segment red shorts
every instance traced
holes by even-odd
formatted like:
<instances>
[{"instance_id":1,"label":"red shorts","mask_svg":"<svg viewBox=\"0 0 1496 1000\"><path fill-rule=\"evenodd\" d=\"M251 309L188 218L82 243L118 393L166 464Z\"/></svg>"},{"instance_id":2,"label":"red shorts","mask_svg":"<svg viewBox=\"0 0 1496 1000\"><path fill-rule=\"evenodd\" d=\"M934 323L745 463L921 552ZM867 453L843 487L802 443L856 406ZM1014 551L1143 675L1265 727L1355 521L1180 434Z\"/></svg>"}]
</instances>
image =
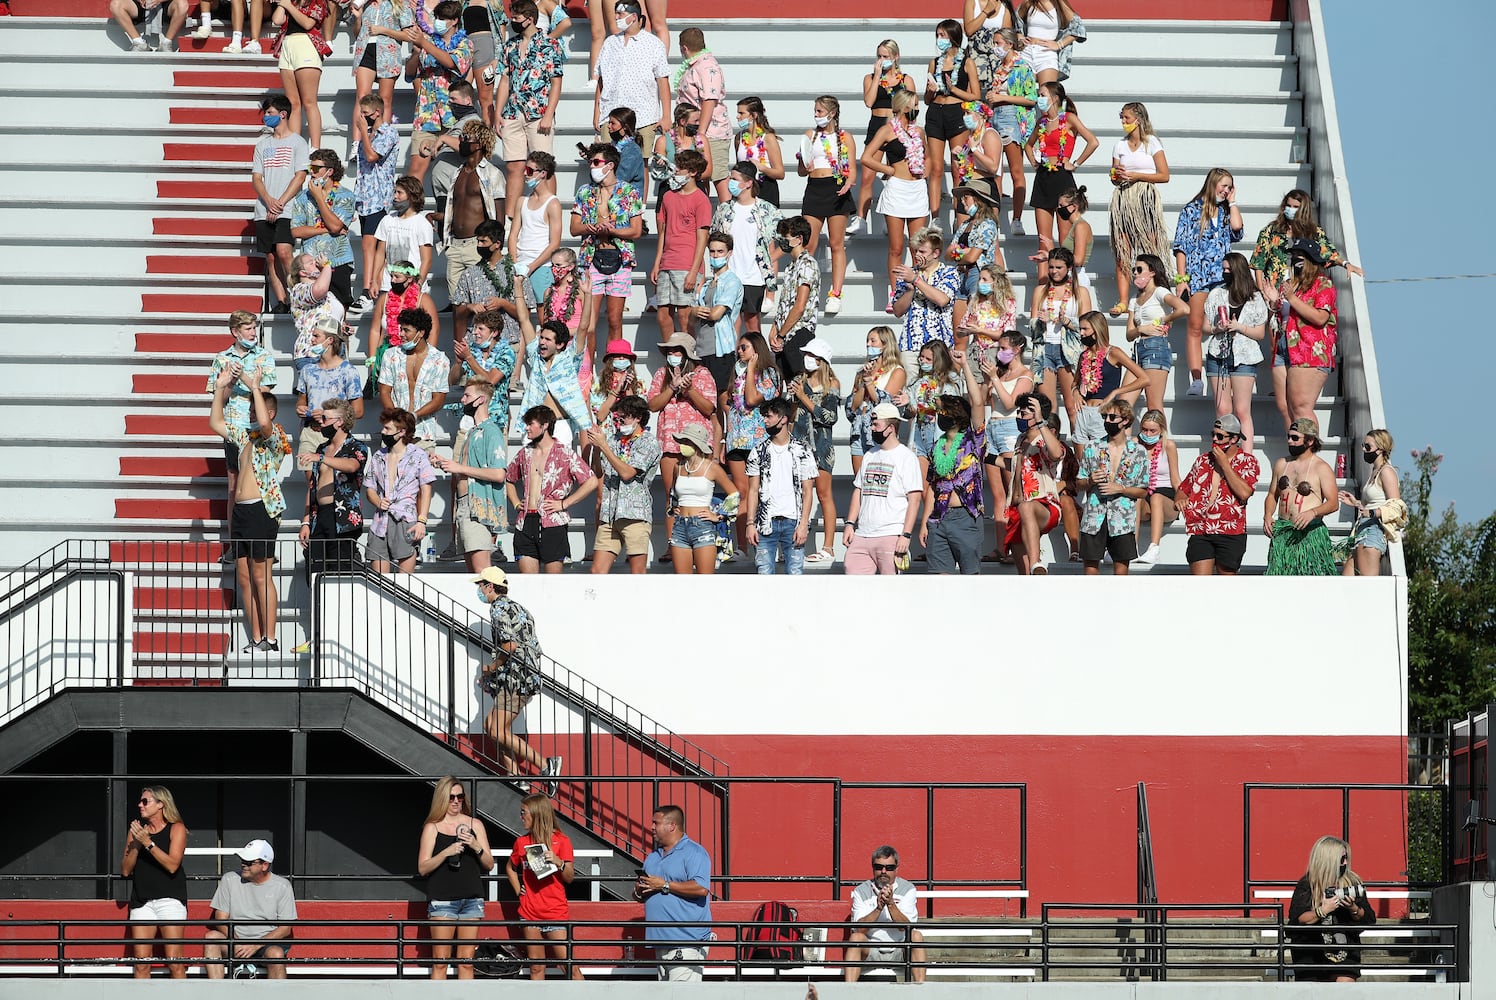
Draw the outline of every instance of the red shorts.
<instances>
[{"instance_id":1,"label":"red shorts","mask_svg":"<svg viewBox=\"0 0 1496 1000\"><path fill-rule=\"evenodd\" d=\"M1019 505L1015 504L1006 507L1006 545L1010 546L1021 539L1021 525L1019 511ZM1053 497L1043 497L1030 501L1042 505L1048 510L1048 516L1041 534L1046 534L1051 531L1060 523L1060 509L1057 499Z\"/></svg>"}]
</instances>

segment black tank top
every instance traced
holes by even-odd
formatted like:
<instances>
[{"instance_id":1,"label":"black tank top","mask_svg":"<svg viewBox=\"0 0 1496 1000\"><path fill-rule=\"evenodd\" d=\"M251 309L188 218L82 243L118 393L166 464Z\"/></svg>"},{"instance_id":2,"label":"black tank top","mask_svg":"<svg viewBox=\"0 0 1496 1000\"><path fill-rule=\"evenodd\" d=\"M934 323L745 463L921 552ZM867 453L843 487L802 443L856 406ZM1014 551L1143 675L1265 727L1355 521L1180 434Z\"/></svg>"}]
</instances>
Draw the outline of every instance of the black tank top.
<instances>
[{"instance_id":1,"label":"black tank top","mask_svg":"<svg viewBox=\"0 0 1496 1000\"><path fill-rule=\"evenodd\" d=\"M907 155L907 150L904 144L898 139L890 139L883 147L887 165L892 166L904 161Z\"/></svg>"},{"instance_id":2,"label":"black tank top","mask_svg":"<svg viewBox=\"0 0 1496 1000\"><path fill-rule=\"evenodd\" d=\"M487 8L476 6L468 6L463 12L463 29L466 34L471 35L477 33L491 32L492 28L490 17L490 12Z\"/></svg>"},{"instance_id":3,"label":"black tank top","mask_svg":"<svg viewBox=\"0 0 1496 1000\"><path fill-rule=\"evenodd\" d=\"M152 900L161 899L175 899L185 904L187 900L185 865L179 865L175 873L168 873L157 858L157 853L143 848L137 854L137 860L133 871L130 902L132 907L139 907ZM163 830L150 836L162 856L170 853L170 843L173 824L168 822Z\"/></svg>"},{"instance_id":4,"label":"black tank top","mask_svg":"<svg viewBox=\"0 0 1496 1000\"><path fill-rule=\"evenodd\" d=\"M955 96L949 92L953 88L965 91L969 89L968 75L965 68L968 57L964 46L955 52L953 59L955 67L951 70L944 70L944 64L945 54L941 54L935 61L936 71L946 86L942 89L937 87L936 98L943 98Z\"/></svg>"},{"instance_id":5,"label":"black tank top","mask_svg":"<svg viewBox=\"0 0 1496 1000\"><path fill-rule=\"evenodd\" d=\"M887 109L891 109L892 93L879 83L876 93L874 101L871 107L872 110Z\"/></svg>"},{"instance_id":6,"label":"black tank top","mask_svg":"<svg viewBox=\"0 0 1496 1000\"><path fill-rule=\"evenodd\" d=\"M452 858L444 858L442 862L426 879L426 893L429 900L440 900L444 901L484 897L482 874L476 855L472 850L464 850L457 856L458 868L451 868ZM457 841L457 837L437 831L434 851L438 854Z\"/></svg>"},{"instance_id":7,"label":"black tank top","mask_svg":"<svg viewBox=\"0 0 1496 1000\"><path fill-rule=\"evenodd\" d=\"M1082 393L1082 398L1087 401L1098 399L1103 399L1121 386L1124 370L1103 357L1101 365L1101 384L1099 388L1091 391ZM1079 376L1079 364L1076 371Z\"/></svg>"}]
</instances>

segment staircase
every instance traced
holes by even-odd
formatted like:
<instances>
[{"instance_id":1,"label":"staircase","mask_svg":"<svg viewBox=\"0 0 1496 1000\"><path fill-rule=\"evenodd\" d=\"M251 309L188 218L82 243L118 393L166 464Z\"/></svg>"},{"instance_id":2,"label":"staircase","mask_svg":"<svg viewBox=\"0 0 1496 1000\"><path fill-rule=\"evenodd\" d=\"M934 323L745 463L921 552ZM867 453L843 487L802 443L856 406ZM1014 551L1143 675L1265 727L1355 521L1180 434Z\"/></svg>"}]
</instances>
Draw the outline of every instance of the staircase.
<instances>
[{"instance_id":1,"label":"staircase","mask_svg":"<svg viewBox=\"0 0 1496 1000\"><path fill-rule=\"evenodd\" d=\"M206 372L213 355L227 345L227 312L260 307L262 262L251 257L249 160L256 132L258 99L280 83L271 59L223 55L221 36L172 54L127 54L118 28L80 19L12 18L0 38L7 73L0 85L0 177L6 181L0 207L1 361L11 374L0 393L6 439L0 442L0 478L8 500L0 514L0 568L15 567L66 537L206 542L178 565L181 589L223 587L216 542L224 527L226 480L219 444L207 428ZM1097 241L1089 267L1102 306L1113 298L1113 271L1107 232L1107 153L1120 134L1115 112L1126 100L1144 100L1168 150L1174 179L1164 188L1168 224L1216 164L1233 169L1249 242L1275 212L1282 193L1311 183L1293 26L1277 22L1097 21L1077 55L1070 91L1102 147L1078 177L1090 190ZM928 21L755 22L699 21L725 70L731 99L758 93L787 141L806 125L815 94L843 94L847 128L860 136L865 118L854 97L869 54L883 37L899 38L912 68L930 56ZM824 325L844 386L860 359L866 330L894 320L884 312L882 224L874 235L849 238L850 265L842 313ZM573 35L555 148L563 154L590 132L591 92L585 89L586 24ZM340 34L323 76L324 143L346 154L353 88L346 35ZM1177 367L1167 409L1182 463L1189 464L1207 443L1214 401L1188 398ZM1337 371L1317 409L1330 463L1346 451L1347 404ZM1283 453L1281 428L1265 369L1254 405L1257 456L1266 464ZM658 330L643 307L642 269L629 302L627 329L653 369ZM265 328L267 343L281 356L281 399L290 390L291 323L279 316ZM1185 535L1177 522L1167 533L1158 572L1182 572ZM844 514L851 474L844 421L838 428L837 501ZM293 533L304 501L288 462L286 534ZM591 549L590 508L572 527L573 558ZM1004 236L1008 262L1025 263L1037 240ZM1267 541L1255 527L1246 555L1248 569L1265 564ZM781 185L786 209L799 206L804 181L791 175ZM559 191L574 191L576 160L563 160ZM397 89L396 117L410 118L410 90ZM67 74L45 72L60 50L70 54ZM1355 342L1356 322L1342 313L1341 341ZM446 487L437 488L433 521L446 515ZM1009 275L1024 299L1033 275ZM652 260L653 238L644 239L639 256ZM1350 525L1337 517L1330 529L1344 535ZM373 431L373 412L359 430Z\"/></svg>"}]
</instances>

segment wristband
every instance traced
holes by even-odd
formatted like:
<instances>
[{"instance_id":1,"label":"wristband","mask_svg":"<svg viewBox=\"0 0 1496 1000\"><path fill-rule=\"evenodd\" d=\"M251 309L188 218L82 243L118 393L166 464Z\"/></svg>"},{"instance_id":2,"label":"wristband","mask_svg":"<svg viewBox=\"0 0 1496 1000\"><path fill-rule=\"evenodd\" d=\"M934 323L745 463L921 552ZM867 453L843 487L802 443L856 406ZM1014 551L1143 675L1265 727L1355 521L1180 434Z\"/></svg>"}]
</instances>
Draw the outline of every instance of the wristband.
<instances>
[{"instance_id":1,"label":"wristband","mask_svg":"<svg viewBox=\"0 0 1496 1000\"><path fill-rule=\"evenodd\" d=\"M416 522L425 525L427 522L428 518L418 518Z\"/></svg>"}]
</instances>

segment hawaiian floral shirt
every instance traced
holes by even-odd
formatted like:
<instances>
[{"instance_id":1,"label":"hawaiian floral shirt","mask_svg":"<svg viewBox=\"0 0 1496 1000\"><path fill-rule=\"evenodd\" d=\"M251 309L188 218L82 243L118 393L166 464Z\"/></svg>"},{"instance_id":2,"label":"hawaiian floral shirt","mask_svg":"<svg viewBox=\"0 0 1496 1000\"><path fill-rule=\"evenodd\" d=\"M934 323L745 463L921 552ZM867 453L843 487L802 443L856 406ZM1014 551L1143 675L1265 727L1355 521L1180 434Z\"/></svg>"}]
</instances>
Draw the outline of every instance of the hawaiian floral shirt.
<instances>
[{"instance_id":1,"label":"hawaiian floral shirt","mask_svg":"<svg viewBox=\"0 0 1496 1000\"><path fill-rule=\"evenodd\" d=\"M761 478L755 515L755 527L762 535L772 531L772 519L775 513L771 508L770 497L775 487L769 486L773 473L773 458L770 450L773 446L767 437L750 451L746 463L746 475L750 478ZM802 439L791 437L787 445L790 468L790 486L789 495L793 498L794 510L792 514L781 512L777 516L791 516L798 522L802 509L805 483L816 480L818 469L810 444Z\"/></svg>"},{"instance_id":2,"label":"hawaiian floral shirt","mask_svg":"<svg viewBox=\"0 0 1496 1000\"><path fill-rule=\"evenodd\" d=\"M1178 488L1179 507L1188 535L1240 535L1246 532L1246 503L1238 500L1228 487L1223 477L1217 475L1210 451L1198 456ZM1250 453L1239 450L1230 460L1231 468L1249 488L1254 488L1260 474L1259 463Z\"/></svg>"},{"instance_id":3,"label":"hawaiian floral shirt","mask_svg":"<svg viewBox=\"0 0 1496 1000\"><path fill-rule=\"evenodd\" d=\"M994 68L993 86L1006 95L1036 100L1038 92L1036 77L1031 63L1020 54L1005 76ZM995 127L1005 110L1010 108L1020 130L1016 140L1026 142L1034 127L1037 113L1033 106L1005 104L996 106L994 121Z\"/></svg>"},{"instance_id":4,"label":"hawaiian floral shirt","mask_svg":"<svg viewBox=\"0 0 1496 1000\"><path fill-rule=\"evenodd\" d=\"M206 390L210 394L214 393L218 377L230 362L238 362L246 375L258 371L260 386L268 391L277 385L274 355L260 344L248 351L236 344L216 356L207 379ZM242 377L232 385L224 407L225 422L231 427L249 428L252 422L250 414L251 402L251 392Z\"/></svg>"},{"instance_id":5,"label":"hawaiian floral shirt","mask_svg":"<svg viewBox=\"0 0 1496 1000\"><path fill-rule=\"evenodd\" d=\"M565 56L558 43L536 28L528 46L521 36L513 35L504 42L500 58L509 79L508 97L501 111L500 119L530 122L537 121L543 116L548 105L552 81L562 79Z\"/></svg>"},{"instance_id":6,"label":"hawaiian floral shirt","mask_svg":"<svg viewBox=\"0 0 1496 1000\"><path fill-rule=\"evenodd\" d=\"M376 77L382 80L397 77L402 73L403 64L400 58L401 42L387 36L381 36L371 39L368 30L372 25L401 30L415 26L416 22L412 5L419 0L376 0L365 5L359 23L360 29L354 48L352 61L354 66L362 65L365 47L372 42L376 47Z\"/></svg>"},{"instance_id":7,"label":"hawaiian floral shirt","mask_svg":"<svg viewBox=\"0 0 1496 1000\"><path fill-rule=\"evenodd\" d=\"M627 228L631 220L643 213L644 205L641 195L633 185L619 182L614 184L607 200L607 211L612 220L612 228L619 229ZM579 190L572 212L585 225L593 225L602 221L598 186L587 184ZM579 252L579 266L585 269L590 266L594 252L599 242L599 237L589 234L582 237ZM634 241L621 239L604 241L618 245L623 257L622 270L631 270L636 264Z\"/></svg>"},{"instance_id":8,"label":"hawaiian floral shirt","mask_svg":"<svg viewBox=\"0 0 1496 1000\"><path fill-rule=\"evenodd\" d=\"M398 166L396 154L401 139L395 124L383 124L376 129L370 142L378 159L371 160L365 157L363 142L356 143L357 177L355 188L355 209L358 215L365 216L390 211L392 207L394 184Z\"/></svg>"},{"instance_id":9,"label":"hawaiian floral shirt","mask_svg":"<svg viewBox=\"0 0 1496 1000\"><path fill-rule=\"evenodd\" d=\"M678 454L679 446L673 436L690 426L701 426L706 432L709 441L715 438L714 422L710 416L703 415L685 396L672 396L655 418L656 434L663 448L670 454ZM703 365L697 364L691 372L690 386L708 400L715 400L717 396L715 381L710 371ZM662 391L669 376L669 366L663 366L656 371L648 390L648 398L652 399Z\"/></svg>"},{"instance_id":10,"label":"hawaiian floral shirt","mask_svg":"<svg viewBox=\"0 0 1496 1000\"><path fill-rule=\"evenodd\" d=\"M1290 367L1325 367L1334 369L1337 339L1337 293L1329 276L1321 274L1307 293L1299 297L1315 308L1328 311L1328 322L1322 327L1315 327L1306 322L1290 309L1284 328Z\"/></svg>"},{"instance_id":11,"label":"hawaiian floral shirt","mask_svg":"<svg viewBox=\"0 0 1496 1000\"><path fill-rule=\"evenodd\" d=\"M292 451L289 439L279 424L272 424L269 433L262 432L258 426L247 428L228 424L227 429L227 440L239 449L241 470L246 452L267 513L272 519L279 519L285 510L286 504L281 488L280 471L282 462Z\"/></svg>"},{"instance_id":12,"label":"hawaiian floral shirt","mask_svg":"<svg viewBox=\"0 0 1496 1000\"><path fill-rule=\"evenodd\" d=\"M710 52L702 52L693 58L680 76L676 94L676 103L687 103L700 109L708 99L717 101L711 121L703 125L702 131L708 139L724 140L733 135L727 109L725 82L721 67L717 59Z\"/></svg>"},{"instance_id":13,"label":"hawaiian floral shirt","mask_svg":"<svg viewBox=\"0 0 1496 1000\"><path fill-rule=\"evenodd\" d=\"M508 407L506 394L501 400L498 394L490 401L488 419L474 426L467 435L464 454L456 457L460 463L484 470L504 468L508 465L507 448ZM468 496L472 516L497 533L507 525L506 497L503 485L471 477L468 480Z\"/></svg>"},{"instance_id":14,"label":"hawaiian floral shirt","mask_svg":"<svg viewBox=\"0 0 1496 1000\"><path fill-rule=\"evenodd\" d=\"M976 263L957 266L974 268L989 267L995 263L998 240L998 228L996 222L990 219L985 219L979 222L968 223L959 230L953 240L948 255L953 262L959 260L969 249L977 248L981 251Z\"/></svg>"},{"instance_id":15,"label":"hawaiian floral shirt","mask_svg":"<svg viewBox=\"0 0 1496 1000\"><path fill-rule=\"evenodd\" d=\"M300 383L299 391L305 395L309 413L322 407L325 402L331 399L355 400L362 396L362 384L359 373L353 364L345 359L335 367L327 369L315 364L305 367L298 375Z\"/></svg>"},{"instance_id":16,"label":"hawaiian floral shirt","mask_svg":"<svg viewBox=\"0 0 1496 1000\"><path fill-rule=\"evenodd\" d=\"M945 306L937 307L920 292L916 290L899 337L901 350L916 352L926 343L932 340L940 340L949 348L953 343L952 317L955 298L961 286L960 275L954 267L939 263L927 283L949 295ZM903 295L910 283L901 279L895 283L894 292L895 299Z\"/></svg>"},{"instance_id":17,"label":"hawaiian floral shirt","mask_svg":"<svg viewBox=\"0 0 1496 1000\"><path fill-rule=\"evenodd\" d=\"M328 195L329 208L345 225L343 233L336 235L328 234L320 211L305 187L293 200L289 208L290 223L293 228L316 227L318 233L301 241L299 252L326 258L334 266L354 263L354 256L349 235L356 210L354 193L338 184Z\"/></svg>"},{"instance_id":18,"label":"hawaiian floral shirt","mask_svg":"<svg viewBox=\"0 0 1496 1000\"><path fill-rule=\"evenodd\" d=\"M390 449L381 447L369 458L363 480L363 487L374 491L375 495L390 502L389 511L377 510L369 527L373 534L380 537L386 536L391 519L407 524L416 521L418 514L418 499L420 488L433 482L436 475L425 450L413 444L407 444L397 466L394 486L391 492L389 481L389 469Z\"/></svg>"},{"instance_id":19,"label":"hawaiian floral shirt","mask_svg":"<svg viewBox=\"0 0 1496 1000\"><path fill-rule=\"evenodd\" d=\"M472 68L473 47L465 32L458 28L450 41L432 35L431 41L438 47L452 56L456 64L455 71L447 68L424 50L420 54L414 87L416 96L416 108L412 126L415 131L440 132L455 128L457 121L449 106L449 88L452 83L467 76Z\"/></svg>"},{"instance_id":20,"label":"hawaiian floral shirt","mask_svg":"<svg viewBox=\"0 0 1496 1000\"><path fill-rule=\"evenodd\" d=\"M513 348L503 336L495 336L486 350L477 344L469 333L467 342L473 356L489 373L488 377L495 389L490 405L490 419L495 421L507 432L509 421L510 380L518 363ZM462 377L459 384L477 376L477 372L465 359L462 363Z\"/></svg>"},{"instance_id":21,"label":"hawaiian floral shirt","mask_svg":"<svg viewBox=\"0 0 1496 1000\"><path fill-rule=\"evenodd\" d=\"M342 303L329 291L321 300L315 299L313 281L301 281L290 290L289 297L293 320L297 333L293 346L293 358L300 359L312 357L313 336L319 324L326 318L342 323L345 313Z\"/></svg>"},{"instance_id":22,"label":"hawaiian floral shirt","mask_svg":"<svg viewBox=\"0 0 1496 1000\"><path fill-rule=\"evenodd\" d=\"M1229 222L1229 208L1219 205L1214 218L1209 221L1204 232L1200 230L1203 208L1201 200L1197 198L1188 203L1179 213L1172 250L1185 253L1190 291L1200 291L1223 280L1222 274L1224 258L1230 252L1233 242L1242 239L1243 230L1231 228Z\"/></svg>"},{"instance_id":23,"label":"hawaiian floral shirt","mask_svg":"<svg viewBox=\"0 0 1496 1000\"><path fill-rule=\"evenodd\" d=\"M748 407L744 399L746 372L736 371L730 389L730 404L726 414L725 447L727 451L744 450L755 448L768 438L759 406ZM756 386L764 400L775 398L780 394L782 384L778 370L771 367L757 373Z\"/></svg>"},{"instance_id":24,"label":"hawaiian floral shirt","mask_svg":"<svg viewBox=\"0 0 1496 1000\"><path fill-rule=\"evenodd\" d=\"M662 451L659 439L642 430L626 443L616 432L608 435L609 448L638 472L632 480L624 481L611 463L602 458L602 497L599 518L602 523L618 520L639 520L648 523L654 518L650 482L657 473Z\"/></svg>"},{"instance_id":25,"label":"hawaiian floral shirt","mask_svg":"<svg viewBox=\"0 0 1496 1000\"><path fill-rule=\"evenodd\" d=\"M391 401L394 406L414 413L438 396L446 397L449 386L448 380L450 364L445 354L428 346L425 359L421 363L414 385L408 380L406 363L409 357L403 350L386 350L379 377L379 385L391 387ZM417 420L416 435L417 439L436 440L441 432L434 415Z\"/></svg>"},{"instance_id":26,"label":"hawaiian floral shirt","mask_svg":"<svg viewBox=\"0 0 1496 1000\"><path fill-rule=\"evenodd\" d=\"M933 454L927 470L927 482L935 494L931 517L935 521L943 518L953 502L967 510L980 520L984 515L984 484L983 458L985 451L985 427L966 430L959 440L954 471L944 478L938 474ZM943 446L944 435L934 445L937 449Z\"/></svg>"},{"instance_id":27,"label":"hawaiian floral shirt","mask_svg":"<svg viewBox=\"0 0 1496 1000\"><path fill-rule=\"evenodd\" d=\"M813 254L806 252L792 259L780 280L780 285L783 290L775 299L775 325L780 336L786 338L800 330L808 330L813 334L817 327L817 314L820 304L821 281L819 263ZM796 330L785 330L782 324L793 308L801 285L808 286L809 290L805 307L800 316Z\"/></svg>"},{"instance_id":28,"label":"hawaiian floral shirt","mask_svg":"<svg viewBox=\"0 0 1496 1000\"><path fill-rule=\"evenodd\" d=\"M1271 285L1277 286L1291 273L1292 263L1288 248L1294 239L1288 229L1274 220L1261 230L1250 260L1251 267L1263 274ZM1344 263L1344 258L1322 228L1317 227L1311 240L1318 248L1328 267Z\"/></svg>"},{"instance_id":29,"label":"hawaiian floral shirt","mask_svg":"<svg viewBox=\"0 0 1496 1000\"><path fill-rule=\"evenodd\" d=\"M557 418L569 420L575 433L592 424L591 413L580 383L581 360L579 354L580 338L573 337L566 349L553 356L548 365L539 355L539 338L532 339L526 349L526 379L521 403L522 411L546 403L547 396L551 396L563 411Z\"/></svg>"},{"instance_id":30,"label":"hawaiian floral shirt","mask_svg":"<svg viewBox=\"0 0 1496 1000\"><path fill-rule=\"evenodd\" d=\"M1104 526L1108 535L1113 536L1134 532L1137 526L1137 500L1121 495L1105 497L1098 493L1093 482L1092 489L1087 493L1082 518L1081 531L1086 534L1099 534ZM1140 488L1147 486L1151 466L1148 450L1135 440L1128 440L1112 478L1114 482L1123 487ZM1078 479L1093 479L1095 471L1109 465L1109 447L1103 442L1084 447L1079 460Z\"/></svg>"},{"instance_id":31,"label":"hawaiian floral shirt","mask_svg":"<svg viewBox=\"0 0 1496 1000\"><path fill-rule=\"evenodd\" d=\"M361 508L360 486L369 457L369 449L351 434L347 434L341 447L331 457L335 459L356 458L359 468L353 472L334 471L332 475L333 509L336 536L355 535L361 531L363 523ZM324 442L318 449L310 471L312 482L308 492L307 508L312 536L316 536L319 510L316 500L316 484L320 476L321 464L330 442Z\"/></svg>"},{"instance_id":32,"label":"hawaiian floral shirt","mask_svg":"<svg viewBox=\"0 0 1496 1000\"><path fill-rule=\"evenodd\" d=\"M517 524L521 524L529 513L539 514L542 528L567 526L572 516L564 509L549 513L540 509L545 500L563 500L573 492L575 488L593 478L593 471L577 452L554 440L541 473L539 497L527 498L530 482L530 465L535 449L527 446L521 448L506 470L506 481L518 499L518 511ZM538 505L533 511L526 506L531 498Z\"/></svg>"},{"instance_id":33,"label":"hawaiian floral shirt","mask_svg":"<svg viewBox=\"0 0 1496 1000\"><path fill-rule=\"evenodd\" d=\"M779 209L760 198L756 198L749 208L758 236L754 247L755 263L768 288L772 290L777 286L777 276L772 264L771 249L781 215ZM732 235L735 201L720 202L715 209L710 224L710 233Z\"/></svg>"},{"instance_id":34,"label":"hawaiian floral shirt","mask_svg":"<svg viewBox=\"0 0 1496 1000\"><path fill-rule=\"evenodd\" d=\"M502 691L522 696L532 696L540 691L542 679L540 670L543 654L536 634L533 616L520 604L507 596L501 596L488 606L495 647L514 642L515 649L495 672L484 675L484 687L491 696Z\"/></svg>"}]
</instances>

